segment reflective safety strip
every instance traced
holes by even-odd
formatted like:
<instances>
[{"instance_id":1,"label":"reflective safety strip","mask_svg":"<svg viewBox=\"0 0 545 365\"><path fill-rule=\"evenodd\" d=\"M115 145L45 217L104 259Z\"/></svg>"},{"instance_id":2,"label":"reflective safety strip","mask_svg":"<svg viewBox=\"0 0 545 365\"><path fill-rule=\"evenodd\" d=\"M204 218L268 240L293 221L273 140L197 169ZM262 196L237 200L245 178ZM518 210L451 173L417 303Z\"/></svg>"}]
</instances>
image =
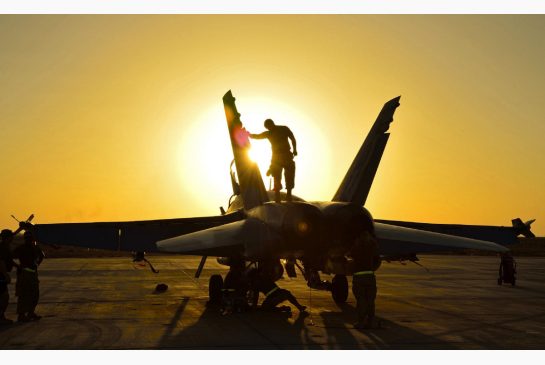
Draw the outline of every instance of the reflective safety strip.
<instances>
[{"instance_id":1,"label":"reflective safety strip","mask_svg":"<svg viewBox=\"0 0 545 365\"><path fill-rule=\"evenodd\" d=\"M22 269L28 272L34 273L37 271L29 268L24 268Z\"/></svg>"},{"instance_id":2,"label":"reflective safety strip","mask_svg":"<svg viewBox=\"0 0 545 365\"><path fill-rule=\"evenodd\" d=\"M374 275L374 271L359 271L361 272L357 272L353 274L353 276L364 275Z\"/></svg>"},{"instance_id":3,"label":"reflective safety strip","mask_svg":"<svg viewBox=\"0 0 545 365\"><path fill-rule=\"evenodd\" d=\"M264 295L266 295L266 297L267 297L272 294L272 293L278 289L280 288L278 287L276 287L274 288Z\"/></svg>"}]
</instances>

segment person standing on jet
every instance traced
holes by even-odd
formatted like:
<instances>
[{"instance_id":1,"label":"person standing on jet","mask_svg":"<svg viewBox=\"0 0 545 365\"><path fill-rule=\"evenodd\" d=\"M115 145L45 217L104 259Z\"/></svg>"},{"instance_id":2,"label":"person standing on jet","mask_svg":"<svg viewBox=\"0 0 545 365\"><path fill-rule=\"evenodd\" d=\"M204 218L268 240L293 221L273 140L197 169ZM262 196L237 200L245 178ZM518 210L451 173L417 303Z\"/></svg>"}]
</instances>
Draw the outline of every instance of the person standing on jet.
<instances>
[{"instance_id":1,"label":"person standing on jet","mask_svg":"<svg viewBox=\"0 0 545 365\"><path fill-rule=\"evenodd\" d=\"M5 312L9 303L9 294L8 285L11 281L10 273L13 267L18 265L14 263L10 249L10 244L13 238L13 232L8 229L3 229L0 234L1 238L0 249L0 325L13 323L13 321L5 317Z\"/></svg>"},{"instance_id":2,"label":"person standing on jet","mask_svg":"<svg viewBox=\"0 0 545 365\"><path fill-rule=\"evenodd\" d=\"M367 230L363 230L356 239L350 253L354 262L354 270L352 288L353 293L357 301L357 321L354 325L355 328L372 328L375 317L375 302L377 291L375 273L381 263L378 251L378 244L373 234Z\"/></svg>"},{"instance_id":3,"label":"person standing on jet","mask_svg":"<svg viewBox=\"0 0 545 365\"><path fill-rule=\"evenodd\" d=\"M267 176L272 175L274 180L275 201L280 204L280 191L282 187L281 181L282 177L282 171L283 169L287 192L287 201L291 201L292 197L291 192L294 187L295 171L295 164L293 157L297 155L296 141L294 135L288 127L284 126L275 125L272 119L266 119L264 125L267 131L257 134L249 134L252 139L269 139L272 149L272 156L270 168L267 172ZM290 140L294 149L292 154L288 140Z\"/></svg>"},{"instance_id":4,"label":"person standing on jet","mask_svg":"<svg viewBox=\"0 0 545 365\"><path fill-rule=\"evenodd\" d=\"M38 320L42 317L35 313L35 309L38 303L39 297L39 282L37 269L43 260L45 256L42 250L37 245L35 240L31 232L27 231L23 234L25 243L17 248L14 252L14 256L19 259L20 269L19 267L16 287L18 299L17 304L18 322L27 322L33 320Z\"/></svg>"}]
</instances>

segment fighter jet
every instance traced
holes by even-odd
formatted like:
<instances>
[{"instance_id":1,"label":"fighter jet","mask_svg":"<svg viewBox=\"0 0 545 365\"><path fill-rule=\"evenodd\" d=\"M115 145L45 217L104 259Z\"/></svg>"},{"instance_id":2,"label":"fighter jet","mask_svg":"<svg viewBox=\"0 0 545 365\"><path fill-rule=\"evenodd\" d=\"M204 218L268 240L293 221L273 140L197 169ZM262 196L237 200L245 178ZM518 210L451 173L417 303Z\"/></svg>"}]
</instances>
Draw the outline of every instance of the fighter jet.
<instances>
[{"instance_id":1,"label":"fighter jet","mask_svg":"<svg viewBox=\"0 0 545 365\"><path fill-rule=\"evenodd\" d=\"M306 201L296 196L289 202L274 203L274 192L266 190L257 164L250 159L248 152L250 148L249 134L245 129L230 90L222 97L234 159L231 165L231 178L233 190L228 209L217 216L144 221L122 222L36 224L21 222L22 227L33 232L39 243L138 252L138 258L143 259L143 252L158 252L203 256L195 274L198 278L208 256L218 257L218 262L226 265L241 261L260 268L276 281L285 273L293 277L297 266L311 288L330 290L336 302L345 302L348 295L348 276L353 274L347 254L356 237L363 230L369 230L378 239L381 256L384 260L417 260L417 253L473 249L501 252L509 251L504 244L515 243L519 234L531 235L530 225L533 221L524 223L519 219L513 221L513 227L454 225L437 225L424 223L376 220L364 206L390 135L388 130L400 101L400 96L386 102L331 201ZM210 296L217 296L222 286L223 278L217 274L210 278ZM320 273L335 275L331 282L321 280Z\"/></svg>"}]
</instances>

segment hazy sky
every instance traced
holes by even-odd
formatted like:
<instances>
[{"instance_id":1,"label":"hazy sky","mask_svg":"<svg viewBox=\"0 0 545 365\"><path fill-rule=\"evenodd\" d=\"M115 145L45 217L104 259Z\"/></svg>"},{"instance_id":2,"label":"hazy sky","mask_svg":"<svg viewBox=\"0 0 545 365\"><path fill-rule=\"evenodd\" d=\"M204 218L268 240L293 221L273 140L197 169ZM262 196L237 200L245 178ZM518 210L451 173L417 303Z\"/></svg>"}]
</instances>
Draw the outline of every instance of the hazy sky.
<instances>
[{"instance_id":1,"label":"hazy sky","mask_svg":"<svg viewBox=\"0 0 545 365\"><path fill-rule=\"evenodd\" d=\"M391 129L392 134L366 205L376 218L449 223L509 225L512 218L538 218L533 227L535 234L545 235L545 36L545 16L495 16L293 15L196 16L178 15L140 16L119 15L51 16L40 15L0 16L0 134L1 138L0 227L16 227L9 214L24 218L33 212L38 223L171 218L219 214L219 205L226 207L231 190L228 173L231 154L221 96L231 88L244 123L251 132L261 132L265 117L290 127L299 141L295 194L309 200L330 200L385 101L402 95ZM253 146L266 153L270 150L267 141L256 141Z\"/></svg>"}]
</instances>

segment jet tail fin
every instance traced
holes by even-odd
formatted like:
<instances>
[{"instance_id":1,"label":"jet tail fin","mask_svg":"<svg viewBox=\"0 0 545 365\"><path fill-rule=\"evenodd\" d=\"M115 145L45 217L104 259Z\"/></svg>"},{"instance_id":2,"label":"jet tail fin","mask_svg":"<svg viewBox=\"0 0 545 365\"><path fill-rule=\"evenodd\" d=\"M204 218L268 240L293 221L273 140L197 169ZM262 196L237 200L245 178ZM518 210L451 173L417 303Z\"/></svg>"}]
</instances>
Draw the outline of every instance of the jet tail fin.
<instances>
[{"instance_id":1,"label":"jet tail fin","mask_svg":"<svg viewBox=\"0 0 545 365\"><path fill-rule=\"evenodd\" d=\"M517 218L512 220L512 224L514 229L518 236L519 235L521 234L527 238L536 238L535 234L531 231L531 224L536 221L533 219L523 223L521 219Z\"/></svg>"},{"instance_id":2,"label":"jet tail fin","mask_svg":"<svg viewBox=\"0 0 545 365\"><path fill-rule=\"evenodd\" d=\"M375 122L349 169L332 200L334 201L349 202L359 205L364 205L368 195L377 170L389 137L388 129L390 124L393 120L393 115L396 109L399 105L400 96L399 96L384 104L384 105Z\"/></svg>"},{"instance_id":3,"label":"jet tail fin","mask_svg":"<svg viewBox=\"0 0 545 365\"><path fill-rule=\"evenodd\" d=\"M235 99L230 90L223 96L224 107L230 136L238 179L240 190L243 200L245 210L258 206L269 200L259 169L256 163L249 158L248 150L250 149L249 133L244 128L235 104Z\"/></svg>"}]
</instances>

